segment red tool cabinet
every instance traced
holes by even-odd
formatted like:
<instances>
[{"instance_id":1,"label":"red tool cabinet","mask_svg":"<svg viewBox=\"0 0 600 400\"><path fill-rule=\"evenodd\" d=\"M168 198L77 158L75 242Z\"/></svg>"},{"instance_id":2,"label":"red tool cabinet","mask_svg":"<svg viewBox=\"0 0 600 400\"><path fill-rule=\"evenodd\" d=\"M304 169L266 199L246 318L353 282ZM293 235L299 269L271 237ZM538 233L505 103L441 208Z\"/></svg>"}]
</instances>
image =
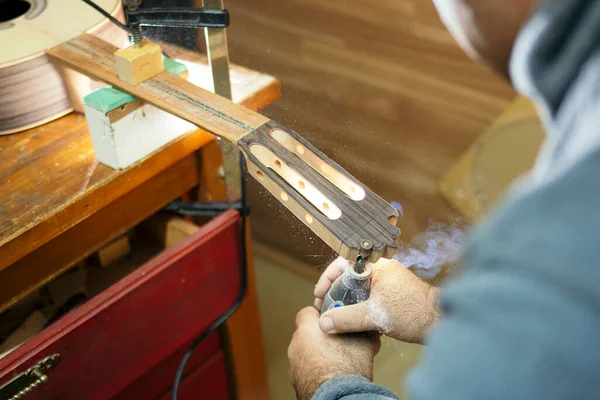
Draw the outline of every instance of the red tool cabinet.
<instances>
[{"instance_id":1,"label":"red tool cabinet","mask_svg":"<svg viewBox=\"0 0 600 400\"><path fill-rule=\"evenodd\" d=\"M58 354L58 362L44 374L49 379L26 395L24 399L168 399L178 363L191 342L217 318L230 308L237 298L240 288L241 239L238 212L228 211L203 227L196 233L162 253L117 283L64 317L5 357L0 360L0 386L30 368L45 357ZM198 347L188 362L180 387L179 399L230 399L230 385L219 333L215 332Z\"/></svg>"}]
</instances>

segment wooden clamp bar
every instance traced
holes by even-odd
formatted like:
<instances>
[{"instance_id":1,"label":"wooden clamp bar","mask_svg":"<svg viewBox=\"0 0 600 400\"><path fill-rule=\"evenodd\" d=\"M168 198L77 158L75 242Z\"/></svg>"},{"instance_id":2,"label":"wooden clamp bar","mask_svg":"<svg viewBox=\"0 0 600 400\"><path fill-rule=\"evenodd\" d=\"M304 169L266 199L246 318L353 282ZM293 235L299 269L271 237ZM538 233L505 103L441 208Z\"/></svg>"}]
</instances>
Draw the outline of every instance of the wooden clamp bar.
<instances>
[{"instance_id":1,"label":"wooden clamp bar","mask_svg":"<svg viewBox=\"0 0 600 400\"><path fill-rule=\"evenodd\" d=\"M231 101L198 87L175 75L163 72L135 86L120 79L115 68L114 54L117 48L89 34L85 34L46 51L53 60L93 78L107 82L155 106L192 123L203 129L239 146L247 161L249 172L285 206L342 257L352 261L358 256L361 240L370 240L374 246L369 261L376 262L380 257L391 258L396 249L400 231L396 226L398 211L359 182L343 169L296 133L261 115Z\"/></svg>"}]
</instances>

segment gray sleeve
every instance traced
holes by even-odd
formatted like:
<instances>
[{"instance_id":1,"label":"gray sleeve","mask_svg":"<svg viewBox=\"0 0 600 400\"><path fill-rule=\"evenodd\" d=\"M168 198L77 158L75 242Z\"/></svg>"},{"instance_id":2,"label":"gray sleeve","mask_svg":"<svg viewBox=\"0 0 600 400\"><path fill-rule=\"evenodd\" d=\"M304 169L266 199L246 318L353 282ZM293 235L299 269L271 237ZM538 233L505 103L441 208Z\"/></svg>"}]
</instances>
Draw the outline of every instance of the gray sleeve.
<instances>
[{"instance_id":1,"label":"gray sleeve","mask_svg":"<svg viewBox=\"0 0 600 400\"><path fill-rule=\"evenodd\" d=\"M366 378L359 376L344 376L337 377L325 382L317 391L311 400L399 400L392 392L387 389L372 383Z\"/></svg>"},{"instance_id":2,"label":"gray sleeve","mask_svg":"<svg viewBox=\"0 0 600 400\"><path fill-rule=\"evenodd\" d=\"M515 196L487 222L475 231L464 261L464 273L443 291L441 303L444 316L428 337L421 364L408 379L408 391L410 400L504 400L508 399L553 400L596 398L600 390L600 353L597 342L600 326L600 156L597 151L580 161L570 171L539 188L524 190L521 195Z\"/></svg>"}]
</instances>

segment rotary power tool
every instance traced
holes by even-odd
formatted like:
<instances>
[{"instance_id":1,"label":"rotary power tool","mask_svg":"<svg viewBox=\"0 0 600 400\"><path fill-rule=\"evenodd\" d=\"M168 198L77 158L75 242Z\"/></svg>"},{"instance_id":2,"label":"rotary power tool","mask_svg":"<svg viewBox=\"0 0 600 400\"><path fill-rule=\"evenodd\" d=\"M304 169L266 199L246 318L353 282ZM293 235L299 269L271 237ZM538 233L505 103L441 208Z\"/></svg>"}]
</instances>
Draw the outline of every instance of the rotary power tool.
<instances>
[{"instance_id":1,"label":"rotary power tool","mask_svg":"<svg viewBox=\"0 0 600 400\"><path fill-rule=\"evenodd\" d=\"M359 255L355 263L347 268L342 275L335 280L330 289L325 296L321 312L324 313L330 309L359 303L368 299L370 292L370 282L373 271L371 266L367 261L374 245L369 240L362 240L360 244L360 250Z\"/></svg>"}]
</instances>

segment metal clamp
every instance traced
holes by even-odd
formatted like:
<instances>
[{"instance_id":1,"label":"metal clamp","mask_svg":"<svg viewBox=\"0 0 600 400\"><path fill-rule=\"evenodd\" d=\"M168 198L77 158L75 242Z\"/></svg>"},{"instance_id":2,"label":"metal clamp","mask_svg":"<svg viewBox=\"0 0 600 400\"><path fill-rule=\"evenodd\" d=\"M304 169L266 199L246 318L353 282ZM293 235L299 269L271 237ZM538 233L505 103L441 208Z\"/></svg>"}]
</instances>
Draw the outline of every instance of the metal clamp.
<instances>
[{"instance_id":1,"label":"metal clamp","mask_svg":"<svg viewBox=\"0 0 600 400\"><path fill-rule=\"evenodd\" d=\"M127 28L131 35L133 42L137 48L141 47L143 37L141 31L141 26L167 27L184 28L224 28L230 25L229 12L225 9L197 8L157 8L139 9L143 0L123 0L127 22Z\"/></svg>"},{"instance_id":2,"label":"metal clamp","mask_svg":"<svg viewBox=\"0 0 600 400\"><path fill-rule=\"evenodd\" d=\"M241 201L233 202L220 201L210 202L184 202L180 200L174 200L163 209L165 211L174 213L180 216L203 217L212 217L220 215L225 211L232 208L239 211L241 217L247 217L250 213L250 207L243 207Z\"/></svg>"},{"instance_id":3,"label":"metal clamp","mask_svg":"<svg viewBox=\"0 0 600 400\"><path fill-rule=\"evenodd\" d=\"M229 26L230 22L229 14L227 10L212 10L201 8L152 8L144 9L136 8L126 10L129 26L136 26L172 27L179 28L200 28L204 27L213 28L224 28Z\"/></svg>"}]
</instances>

